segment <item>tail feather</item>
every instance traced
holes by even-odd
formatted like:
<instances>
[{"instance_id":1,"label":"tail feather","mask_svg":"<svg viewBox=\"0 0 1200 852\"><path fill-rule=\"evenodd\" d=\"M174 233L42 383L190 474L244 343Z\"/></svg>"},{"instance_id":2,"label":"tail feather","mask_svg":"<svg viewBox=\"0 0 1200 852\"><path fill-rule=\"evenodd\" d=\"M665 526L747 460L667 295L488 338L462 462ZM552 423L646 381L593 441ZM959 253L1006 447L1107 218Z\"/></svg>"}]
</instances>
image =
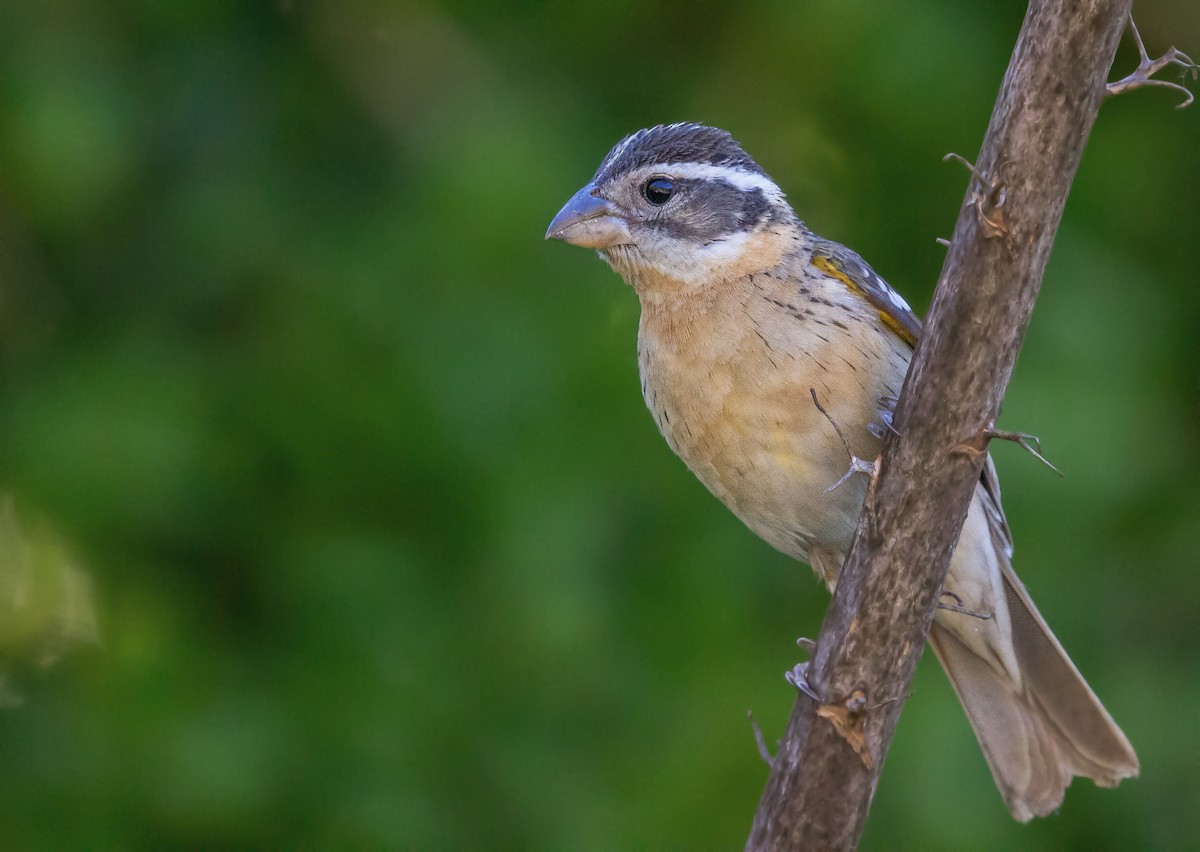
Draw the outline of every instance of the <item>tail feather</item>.
<instances>
[{"instance_id":1,"label":"tail feather","mask_svg":"<svg viewBox=\"0 0 1200 852\"><path fill-rule=\"evenodd\" d=\"M1114 786L1124 778L1137 776L1140 765L1128 740L1078 671L1030 599L1023 586L1006 562L1002 566L1014 647L1022 670L1026 692L1035 703L1078 769L1075 774L1084 775L1102 786Z\"/></svg>"},{"instance_id":2,"label":"tail feather","mask_svg":"<svg viewBox=\"0 0 1200 852\"><path fill-rule=\"evenodd\" d=\"M966 614L940 611L928 637L964 708L998 786L1015 819L1024 821L1053 812L1060 804L1073 776L1085 776L1106 787L1138 774L1139 762L1129 742L1084 680L1044 621L1009 564L1010 547L997 499L982 488L977 493L946 584L954 592L956 583L993 616L985 620Z\"/></svg>"},{"instance_id":3,"label":"tail feather","mask_svg":"<svg viewBox=\"0 0 1200 852\"><path fill-rule=\"evenodd\" d=\"M1055 741L1039 723L1041 712L1029 708L1014 686L960 642L950 630L936 624L931 629L929 641L960 699L999 789L1013 816L1022 822L1050 813L1060 805L1071 776L1057 756Z\"/></svg>"}]
</instances>

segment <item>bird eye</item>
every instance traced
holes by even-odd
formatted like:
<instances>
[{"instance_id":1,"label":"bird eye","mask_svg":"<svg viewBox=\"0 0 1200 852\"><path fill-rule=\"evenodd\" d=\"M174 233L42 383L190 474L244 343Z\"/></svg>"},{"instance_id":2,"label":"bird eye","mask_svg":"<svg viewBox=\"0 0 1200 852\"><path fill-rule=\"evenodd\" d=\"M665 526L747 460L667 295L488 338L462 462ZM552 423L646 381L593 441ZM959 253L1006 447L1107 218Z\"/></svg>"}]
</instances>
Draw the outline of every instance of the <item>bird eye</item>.
<instances>
[{"instance_id":1,"label":"bird eye","mask_svg":"<svg viewBox=\"0 0 1200 852\"><path fill-rule=\"evenodd\" d=\"M675 186L672 180L660 177L649 180L643 187L643 196L652 204L658 206L665 204L672 196L675 190Z\"/></svg>"}]
</instances>

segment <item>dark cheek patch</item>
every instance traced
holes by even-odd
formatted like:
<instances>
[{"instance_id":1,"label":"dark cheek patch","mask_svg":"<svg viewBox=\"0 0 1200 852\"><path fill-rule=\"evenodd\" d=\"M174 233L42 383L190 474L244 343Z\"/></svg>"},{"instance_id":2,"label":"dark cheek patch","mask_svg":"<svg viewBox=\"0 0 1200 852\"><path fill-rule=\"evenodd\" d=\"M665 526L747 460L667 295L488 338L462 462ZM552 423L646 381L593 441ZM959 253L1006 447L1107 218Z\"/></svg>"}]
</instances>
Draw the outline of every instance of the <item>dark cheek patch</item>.
<instances>
[{"instance_id":1,"label":"dark cheek patch","mask_svg":"<svg viewBox=\"0 0 1200 852\"><path fill-rule=\"evenodd\" d=\"M695 181L677 181L680 199L659 217L650 220L649 225L676 238L685 238L707 243L753 227L766 215L770 206L761 189L743 190L721 180Z\"/></svg>"}]
</instances>

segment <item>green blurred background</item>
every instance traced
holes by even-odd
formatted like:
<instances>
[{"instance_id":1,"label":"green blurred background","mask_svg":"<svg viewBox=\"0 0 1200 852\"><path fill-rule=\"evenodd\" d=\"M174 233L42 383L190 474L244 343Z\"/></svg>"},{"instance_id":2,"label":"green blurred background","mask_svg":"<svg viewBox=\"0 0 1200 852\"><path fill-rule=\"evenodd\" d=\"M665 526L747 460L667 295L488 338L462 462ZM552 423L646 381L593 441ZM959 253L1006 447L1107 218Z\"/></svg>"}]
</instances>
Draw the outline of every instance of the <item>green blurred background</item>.
<instances>
[{"instance_id":1,"label":"green blurred background","mask_svg":"<svg viewBox=\"0 0 1200 852\"><path fill-rule=\"evenodd\" d=\"M322 2L6 0L0 7L0 491L0 646L0 848L252 846L474 848L736 847L743 843L767 772L755 749L748 709L774 742L794 702L782 673L801 657L792 640L816 635L828 596L807 571L762 544L711 498L666 448L641 404L633 349L638 310L634 294L592 254L541 239L548 221L622 134L653 123L693 119L728 127L777 180L814 230L855 247L920 309L927 306L968 176L943 153L976 154L1025 6L1018 4L812 2L533 4ZM931 657L923 662L878 791L865 848L1177 848L1200 843L1199 661L1197 292L1200 107L1177 113L1178 95L1146 89L1105 105L1079 173L1001 424L1039 434L1063 481L1011 446L997 448L1020 572L1069 651L1140 751L1143 778L1107 792L1078 781L1059 815L1022 827L1010 821L956 701ZM1167 0L1138 5L1147 43L1200 51L1200 5ZM1137 62L1127 41L1117 59L1122 75Z\"/></svg>"}]
</instances>

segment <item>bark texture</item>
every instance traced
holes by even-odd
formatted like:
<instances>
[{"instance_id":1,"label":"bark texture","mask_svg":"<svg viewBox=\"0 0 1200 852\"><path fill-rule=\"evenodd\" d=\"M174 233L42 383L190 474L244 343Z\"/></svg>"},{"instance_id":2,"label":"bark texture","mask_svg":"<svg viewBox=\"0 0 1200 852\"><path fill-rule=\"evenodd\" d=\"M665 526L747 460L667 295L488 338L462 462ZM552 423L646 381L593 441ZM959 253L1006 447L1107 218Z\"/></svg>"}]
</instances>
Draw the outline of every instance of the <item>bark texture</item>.
<instances>
[{"instance_id":1,"label":"bark texture","mask_svg":"<svg viewBox=\"0 0 1200 852\"><path fill-rule=\"evenodd\" d=\"M987 441L985 433L998 413L1035 300L1065 202L1105 91L1106 78L1130 10L1131 0L1032 0L1023 24L976 165L979 176L971 178L925 327L896 411L896 435L885 441L880 472L871 490L808 671L808 681L822 703L800 695L757 811L747 850L850 849L857 845L895 726L924 646L939 595L983 462Z\"/></svg>"}]
</instances>

